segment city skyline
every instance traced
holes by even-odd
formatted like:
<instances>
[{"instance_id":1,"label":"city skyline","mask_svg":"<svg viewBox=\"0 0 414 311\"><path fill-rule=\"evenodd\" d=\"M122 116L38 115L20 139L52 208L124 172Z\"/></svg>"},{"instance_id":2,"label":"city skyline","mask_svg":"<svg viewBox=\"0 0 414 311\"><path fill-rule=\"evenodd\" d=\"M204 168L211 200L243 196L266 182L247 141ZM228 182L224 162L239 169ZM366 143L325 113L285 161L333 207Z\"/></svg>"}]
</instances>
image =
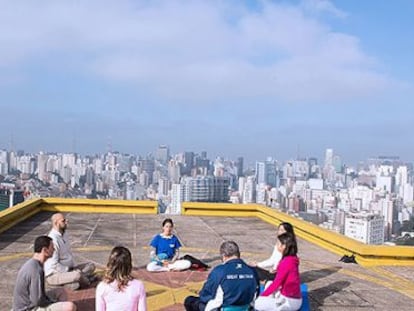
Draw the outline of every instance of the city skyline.
<instances>
[{"instance_id":1,"label":"city skyline","mask_svg":"<svg viewBox=\"0 0 414 311\"><path fill-rule=\"evenodd\" d=\"M246 169L254 169L257 163L269 160L282 164L297 160L302 161L311 161L316 160L318 165L323 165L326 158L326 153L329 149L335 156L339 157L340 162L347 168L356 169L362 165L366 165L369 163L379 161L395 161L409 165L414 165L414 162L400 157L398 154L382 154L372 155L364 159L360 159L355 162L350 162L335 150L328 148L319 151L318 155L312 154L302 154L288 158L282 158L269 154L265 157L253 159L247 158L241 153L233 157L230 157L221 153L211 154L207 149L197 150L176 150L167 144L158 145L155 149L145 153L134 152L130 152L123 150L112 150L112 144L107 144L106 149L101 152L85 153L74 151L39 150L35 151L27 150L23 148L9 148L0 146L0 151L9 152L14 152L15 154L37 156L41 154L52 155L76 155L83 158L88 157L97 157L112 154L124 155L144 159L157 159L157 149L164 147L168 149L169 156L169 160L174 160L174 158L189 152L202 158L205 153L206 159L213 163L215 159L221 159L227 161L232 161L237 162L238 159L242 158Z\"/></svg>"},{"instance_id":2,"label":"city skyline","mask_svg":"<svg viewBox=\"0 0 414 311\"><path fill-rule=\"evenodd\" d=\"M113 149L123 153L146 154L167 143L175 150L208 151L209 155L221 154L229 158L243 156L250 161L264 159L267 155L283 160L299 156L315 156L322 160L325 148L333 148L346 162L354 164L375 155L399 155L403 161L413 161L414 148L411 144L410 126L413 122L413 61L414 44L411 39L413 5L412 1L376 2L372 11L373 2L312 0L304 1L125 1L114 2L105 1L81 3L46 1L41 5L30 2L0 1L0 45L0 85L2 120L0 124L0 148L9 149L12 141L15 148L30 151L78 152L82 154L105 153L109 139Z\"/></svg>"}]
</instances>

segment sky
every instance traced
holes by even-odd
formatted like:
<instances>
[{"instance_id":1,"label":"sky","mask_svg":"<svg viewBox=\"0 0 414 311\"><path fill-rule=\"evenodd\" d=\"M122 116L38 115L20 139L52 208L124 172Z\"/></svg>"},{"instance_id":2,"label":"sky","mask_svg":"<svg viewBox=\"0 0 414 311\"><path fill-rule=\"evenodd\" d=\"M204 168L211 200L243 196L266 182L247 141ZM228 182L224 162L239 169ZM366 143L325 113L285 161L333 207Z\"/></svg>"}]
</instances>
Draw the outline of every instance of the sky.
<instances>
[{"instance_id":1,"label":"sky","mask_svg":"<svg viewBox=\"0 0 414 311\"><path fill-rule=\"evenodd\" d=\"M241 155L251 161L265 159L268 155L280 160L311 156L323 157L325 148L331 148L347 162L355 162L377 155L397 155L407 161L414 161L414 147L412 135L414 120L414 19L414 1L408 0L323 0L269 1L239 0L217 1L166 0L14 1L0 1L0 149L22 149L29 152L50 151L88 154L103 153L110 147L120 152L144 155L155 150L159 144L168 144L173 153L206 150L211 159L218 155L231 159Z\"/></svg>"}]
</instances>

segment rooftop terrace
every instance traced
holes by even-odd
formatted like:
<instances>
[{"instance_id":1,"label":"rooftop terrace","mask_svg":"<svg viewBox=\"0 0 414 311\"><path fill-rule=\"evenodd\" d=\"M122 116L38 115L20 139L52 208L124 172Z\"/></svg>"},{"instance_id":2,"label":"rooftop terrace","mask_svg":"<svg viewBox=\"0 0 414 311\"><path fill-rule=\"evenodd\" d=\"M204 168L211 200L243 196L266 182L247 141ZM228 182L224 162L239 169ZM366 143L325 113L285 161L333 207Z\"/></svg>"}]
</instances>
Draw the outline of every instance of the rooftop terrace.
<instances>
[{"instance_id":1,"label":"rooftop terrace","mask_svg":"<svg viewBox=\"0 0 414 311\"><path fill-rule=\"evenodd\" d=\"M166 216L156 214L156 205L147 202L133 203L121 201L92 201L52 199L26 203L18 207L0 213L0 272L2 276L0 280L0 310L7 310L11 309L12 293L17 272L20 267L32 254L32 244L35 237L48 232L50 228L50 217L54 211L65 211L69 222L68 231L71 237L72 245L77 262L90 261L95 262L99 269L103 269L110 250L114 245L123 244L133 252L134 275L144 281L147 293L149 310L183 310L182 302L186 296L197 292L201 287L209 272L194 271L157 273L148 273L145 268L149 255L148 244L153 235L159 232L162 220ZM394 248L394 256L383 259L391 254L389 249L378 251L377 265L362 256L373 256L368 249L363 249L363 244L356 258L365 265L346 264L338 261L342 245L353 241L341 240L340 236L336 240L317 240L318 235L329 237L331 233L318 228L308 227L313 230L313 239L306 235L307 224L295 223L299 237L299 246L301 262L300 268L302 281L308 284L310 302L313 310L412 310L414 299L414 249ZM270 255L274 243L275 225L268 222L281 221L273 213L261 212L261 207L233 206L231 210L220 204L207 205L199 204L189 204L183 208L183 216L174 216L176 234L183 243L182 254L190 253L212 265L219 264L218 247L223 240L230 239L237 241L242 251L242 257L248 261L265 259ZM77 304L79 310L94 310L94 287L74 292L68 291L69 298ZM204 212L215 216L201 215L206 205L211 209ZM329 246L328 243L341 245Z\"/></svg>"}]
</instances>

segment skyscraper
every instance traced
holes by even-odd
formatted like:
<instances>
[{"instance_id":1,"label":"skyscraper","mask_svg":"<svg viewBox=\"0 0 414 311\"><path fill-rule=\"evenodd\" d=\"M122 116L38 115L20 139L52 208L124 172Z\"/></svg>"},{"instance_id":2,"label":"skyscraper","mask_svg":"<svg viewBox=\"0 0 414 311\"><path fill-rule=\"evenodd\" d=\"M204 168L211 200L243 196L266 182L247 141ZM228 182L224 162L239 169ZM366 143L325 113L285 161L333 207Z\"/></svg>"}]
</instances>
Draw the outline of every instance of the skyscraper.
<instances>
[{"instance_id":1,"label":"skyscraper","mask_svg":"<svg viewBox=\"0 0 414 311\"><path fill-rule=\"evenodd\" d=\"M193 167L194 163L194 152L185 152L184 155L184 167L182 173L188 175L186 176L190 176L191 175L191 171Z\"/></svg>"},{"instance_id":2,"label":"skyscraper","mask_svg":"<svg viewBox=\"0 0 414 311\"><path fill-rule=\"evenodd\" d=\"M265 184L266 182L266 175L267 175L265 162L256 162L255 178L258 185L259 184Z\"/></svg>"},{"instance_id":3,"label":"skyscraper","mask_svg":"<svg viewBox=\"0 0 414 311\"><path fill-rule=\"evenodd\" d=\"M46 166L48 158L48 155L43 153L44 152L40 152L37 158L37 166L38 178L43 181L46 177Z\"/></svg>"},{"instance_id":4,"label":"skyscraper","mask_svg":"<svg viewBox=\"0 0 414 311\"><path fill-rule=\"evenodd\" d=\"M8 153L6 150L0 150L0 175L6 176L9 172Z\"/></svg>"},{"instance_id":5,"label":"skyscraper","mask_svg":"<svg viewBox=\"0 0 414 311\"><path fill-rule=\"evenodd\" d=\"M170 155L169 147L166 145L160 145L157 150L155 159L164 164L165 164L169 161Z\"/></svg>"},{"instance_id":6,"label":"skyscraper","mask_svg":"<svg viewBox=\"0 0 414 311\"><path fill-rule=\"evenodd\" d=\"M277 186L278 185L278 181L277 162L271 158L270 157L264 162L256 162L256 172L255 176L257 184L262 184L269 185L273 187Z\"/></svg>"},{"instance_id":7,"label":"skyscraper","mask_svg":"<svg viewBox=\"0 0 414 311\"><path fill-rule=\"evenodd\" d=\"M226 177L200 176L196 177L187 177L183 178L181 183L184 188L184 201L205 202L229 202L229 186L230 180Z\"/></svg>"},{"instance_id":8,"label":"skyscraper","mask_svg":"<svg viewBox=\"0 0 414 311\"><path fill-rule=\"evenodd\" d=\"M333 149L326 149L325 154L325 167L330 166L334 165L333 164Z\"/></svg>"},{"instance_id":9,"label":"skyscraper","mask_svg":"<svg viewBox=\"0 0 414 311\"><path fill-rule=\"evenodd\" d=\"M183 185L179 184L172 184L171 194L170 213L173 214L180 214L181 212L181 203L184 199L184 189Z\"/></svg>"},{"instance_id":10,"label":"skyscraper","mask_svg":"<svg viewBox=\"0 0 414 311\"><path fill-rule=\"evenodd\" d=\"M243 176L243 172L244 158L242 157L238 157L236 162L237 172L237 176L239 177Z\"/></svg>"}]
</instances>

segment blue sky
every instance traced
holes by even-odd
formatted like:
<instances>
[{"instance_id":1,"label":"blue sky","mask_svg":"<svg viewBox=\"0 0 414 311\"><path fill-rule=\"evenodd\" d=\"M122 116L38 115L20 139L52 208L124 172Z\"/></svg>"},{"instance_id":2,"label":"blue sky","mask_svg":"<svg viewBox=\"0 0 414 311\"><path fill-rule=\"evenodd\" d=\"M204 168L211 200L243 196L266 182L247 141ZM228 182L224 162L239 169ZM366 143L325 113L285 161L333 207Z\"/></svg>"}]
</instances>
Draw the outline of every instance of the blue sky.
<instances>
[{"instance_id":1,"label":"blue sky","mask_svg":"<svg viewBox=\"0 0 414 311\"><path fill-rule=\"evenodd\" d=\"M9 148L12 136L16 148L31 151L73 151L74 141L77 152L88 153L104 152L110 139L114 149L122 152L144 154L154 151L159 144L169 144L173 152L207 150L212 158L218 154L230 158L241 155L250 160L263 159L269 155L283 160L295 157L298 149L302 156L322 156L326 148L332 148L348 162L355 162L377 154L400 155L404 160L413 161L414 147L411 131L414 123L414 51L413 28L414 2L409 0L387 1L359 0L235 1L133 0L110 1L0 1L0 148Z\"/></svg>"}]
</instances>

